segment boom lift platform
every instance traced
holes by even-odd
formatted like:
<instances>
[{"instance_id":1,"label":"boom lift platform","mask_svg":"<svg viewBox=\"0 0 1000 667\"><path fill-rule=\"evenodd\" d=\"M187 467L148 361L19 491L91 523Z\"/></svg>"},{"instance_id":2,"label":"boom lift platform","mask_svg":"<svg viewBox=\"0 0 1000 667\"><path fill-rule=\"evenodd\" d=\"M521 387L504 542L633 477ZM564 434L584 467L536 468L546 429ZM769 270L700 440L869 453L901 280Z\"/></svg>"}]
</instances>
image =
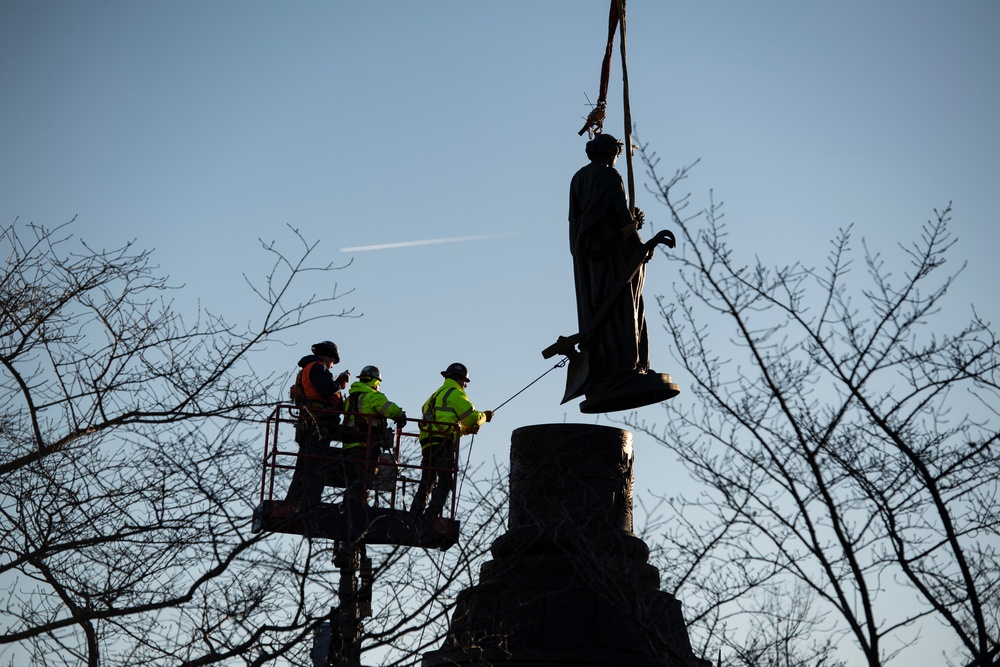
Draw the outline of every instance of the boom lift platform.
<instances>
[{"instance_id":1,"label":"boom lift platform","mask_svg":"<svg viewBox=\"0 0 1000 667\"><path fill-rule=\"evenodd\" d=\"M445 550L457 543L460 524L455 518L459 446L447 470L452 471L452 487L442 515L426 523L409 512L422 470L417 428L420 421L411 419L405 427L381 431L369 426L367 434L341 426L334 434L334 441L323 456L300 454L290 435L294 430L300 407L290 403L278 403L267 418L258 507L254 509L252 532L270 531L334 540L342 544L373 544L412 546ZM325 486L345 489L344 466L356 466L364 471L359 483L363 489L353 498L342 497L339 502L324 502L312 507L299 508L281 496L285 483L275 484L278 478L288 476L301 456L310 459L309 464L327 468ZM362 442L364 446L347 449L337 446L344 442ZM349 412L329 410L329 415L339 415L341 425ZM427 422L441 429L458 428L453 424ZM275 486L283 488L275 498Z\"/></svg>"}]
</instances>

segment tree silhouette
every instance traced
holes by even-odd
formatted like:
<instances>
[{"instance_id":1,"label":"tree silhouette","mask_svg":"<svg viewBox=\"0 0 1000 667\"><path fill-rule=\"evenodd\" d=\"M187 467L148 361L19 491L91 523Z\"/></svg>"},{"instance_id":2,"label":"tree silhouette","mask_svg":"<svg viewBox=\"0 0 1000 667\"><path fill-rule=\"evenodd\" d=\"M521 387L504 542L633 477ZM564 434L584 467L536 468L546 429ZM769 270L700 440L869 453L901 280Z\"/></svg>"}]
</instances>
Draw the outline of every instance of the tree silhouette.
<instances>
[{"instance_id":1,"label":"tree silhouette","mask_svg":"<svg viewBox=\"0 0 1000 667\"><path fill-rule=\"evenodd\" d=\"M0 282L0 495L0 582L4 600L0 609L0 653L7 664L126 665L268 664L280 659L307 662L313 634L337 600L332 543L250 531L251 511L257 501L262 417L287 390L286 377L260 376L251 363L267 344L281 343L300 326L322 318L354 317L353 309L336 305L345 294L328 276L346 267L314 262L316 246L291 229L295 249L290 254L271 241L260 245L272 264L261 282L246 281L259 303L258 318L242 328L203 308L186 313L171 299L177 288L158 274L149 254L127 243L114 250L97 250L71 236L72 221L51 229L18 221L0 230L0 244L8 258ZM470 542L432 562L423 552L387 548L375 553L376 595L382 596L365 642L414 654L422 626L441 627L449 587L462 587L471 575L467 562L479 554L477 531L492 531L498 506L481 501L466 521ZM303 284L329 286L296 302ZM406 590L396 598L385 590L395 586ZM464 487L474 497L478 484L473 480ZM438 633L425 631L428 644Z\"/></svg>"},{"instance_id":2,"label":"tree silhouette","mask_svg":"<svg viewBox=\"0 0 1000 667\"><path fill-rule=\"evenodd\" d=\"M658 157L644 148L641 153L659 199L667 208L679 240L677 252L666 256L679 268L679 287L658 301L664 325L690 381L686 400L665 403L663 424L630 423L676 453L705 491L696 497L665 496L654 512L661 536L659 546L690 609L697 600L696 624L706 645L731 648L732 664L753 664L744 656L768 631L774 644L799 648L798 655L819 655L809 641L820 627L835 642L848 638L871 666L887 664L919 634L919 623L928 618L949 628L960 650L948 656L958 664L990 665L999 642L1000 514L998 430L1000 348L992 326L973 311L964 322L956 319L946 298L958 272L944 272L953 244L950 205L925 224L918 239L901 243L903 263L863 247L864 281L858 276L851 228L844 229L834 238L825 268L816 270L798 263L770 269L758 259L746 265L728 244L718 205L691 214L689 197L674 194L689 171L681 168L668 180L657 175ZM766 617L781 621L769 629L749 624ZM767 660L757 664L798 664L794 661Z\"/></svg>"}]
</instances>

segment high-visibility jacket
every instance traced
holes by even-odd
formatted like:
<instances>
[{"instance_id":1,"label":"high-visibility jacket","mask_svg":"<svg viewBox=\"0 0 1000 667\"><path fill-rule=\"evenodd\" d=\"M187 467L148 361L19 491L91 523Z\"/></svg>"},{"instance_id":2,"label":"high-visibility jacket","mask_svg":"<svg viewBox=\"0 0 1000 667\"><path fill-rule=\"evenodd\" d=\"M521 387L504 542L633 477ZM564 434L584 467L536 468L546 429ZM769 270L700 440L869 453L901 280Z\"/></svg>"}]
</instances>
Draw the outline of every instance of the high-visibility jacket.
<instances>
[{"instance_id":1,"label":"high-visibility jacket","mask_svg":"<svg viewBox=\"0 0 1000 667\"><path fill-rule=\"evenodd\" d=\"M458 436L476 432L481 425L486 422L486 414L475 409L461 384L450 378L446 378L442 386L430 396L423 406L419 437L422 448L443 442L457 440ZM444 422L444 424L430 424L426 422Z\"/></svg>"},{"instance_id":2,"label":"high-visibility jacket","mask_svg":"<svg viewBox=\"0 0 1000 667\"><path fill-rule=\"evenodd\" d=\"M405 416L404 411L375 388L377 381L373 379L365 382L359 380L352 383L347 403L347 414L345 420L345 425L363 432L367 432L369 428L369 420L364 416L372 416L371 428L376 432L385 428L389 419L395 420ZM349 443L345 442L344 449L360 446L361 442Z\"/></svg>"}]
</instances>

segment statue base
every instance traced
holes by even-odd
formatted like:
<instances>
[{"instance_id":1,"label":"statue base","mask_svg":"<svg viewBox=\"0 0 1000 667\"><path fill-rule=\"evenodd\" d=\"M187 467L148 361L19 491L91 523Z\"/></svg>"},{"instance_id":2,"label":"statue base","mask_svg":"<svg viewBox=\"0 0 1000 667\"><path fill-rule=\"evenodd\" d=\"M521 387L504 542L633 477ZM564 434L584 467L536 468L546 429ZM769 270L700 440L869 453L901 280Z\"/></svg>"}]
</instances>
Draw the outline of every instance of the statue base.
<instances>
[{"instance_id":1,"label":"statue base","mask_svg":"<svg viewBox=\"0 0 1000 667\"><path fill-rule=\"evenodd\" d=\"M632 511L633 469L632 433L607 426L563 423L520 427L511 434L508 530L491 545L492 560L481 565L479 582L459 593L447 634L440 648L423 655L422 667L710 667L711 663L693 654L679 599L660 589L660 571L649 562L650 548L633 533Z\"/></svg>"},{"instance_id":2,"label":"statue base","mask_svg":"<svg viewBox=\"0 0 1000 667\"><path fill-rule=\"evenodd\" d=\"M670 375L651 371L646 373L635 372L621 375L610 380L596 383L589 388L584 399L580 405L581 412L588 414L604 413L634 409L648 405L665 401L680 394L679 384L673 383Z\"/></svg>"}]
</instances>

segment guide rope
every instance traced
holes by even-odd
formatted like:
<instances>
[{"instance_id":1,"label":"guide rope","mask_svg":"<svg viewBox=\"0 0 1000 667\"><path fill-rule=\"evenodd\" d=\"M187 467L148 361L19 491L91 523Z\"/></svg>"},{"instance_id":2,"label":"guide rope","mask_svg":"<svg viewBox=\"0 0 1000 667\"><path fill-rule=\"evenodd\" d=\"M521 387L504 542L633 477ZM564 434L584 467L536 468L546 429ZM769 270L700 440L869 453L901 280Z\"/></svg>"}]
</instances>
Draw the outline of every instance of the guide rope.
<instances>
[{"instance_id":1,"label":"guide rope","mask_svg":"<svg viewBox=\"0 0 1000 667\"><path fill-rule=\"evenodd\" d=\"M546 375L556 369L564 366L569 362L569 357L565 357L558 362L539 376L534 380L518 391L497 407L493 409L494 413L540 380ZM468 452L465 464L462 470L456 496L456 498L460 498L465 478L467 474L471 460L471 454L474 446L476 434L472 434L468 448Z\"/></svg>"},{"instance_id":2,"label":"guide rope","mask_svg":"<svg viewBox=\"0 0 1000 667\"><path fill-rule=\"evenodd\" d=\"M565 366L569 360L569 356L564 358L527 385L514 394L505 401L495 408L493 410L494 413L540 380L546 375L557 368Z\"/></svg>"}]
</instances>

